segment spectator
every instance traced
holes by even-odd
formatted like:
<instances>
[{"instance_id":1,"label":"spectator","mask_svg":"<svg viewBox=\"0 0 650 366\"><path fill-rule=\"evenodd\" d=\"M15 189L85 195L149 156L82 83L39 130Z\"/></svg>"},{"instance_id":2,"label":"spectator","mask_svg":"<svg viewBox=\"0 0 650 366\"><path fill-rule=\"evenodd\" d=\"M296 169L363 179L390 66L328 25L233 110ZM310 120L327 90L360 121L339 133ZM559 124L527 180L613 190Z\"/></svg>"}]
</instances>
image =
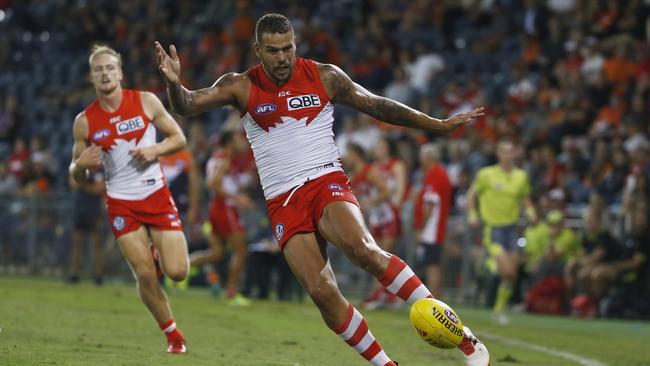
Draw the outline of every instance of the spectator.
<instances>
[{"instance_id":1,"label":"spectator","mask_svg":"<svg viewBox=\"0 0 650 366\"><path fill-rule=\"evenodd\" d=\"M0 161L0 196L12 196L16 194L19 190L19 183L16 177L8 171L7 163Z\"/></svg>"},{"instance_id":2,"label":"spectator","mask_svg":"<svg viewBox=\"0 0 650 366\"><path fill-rule=\"evenodd\" d=\"M14 175L21 184L24 182L28 175L30 166L29 164L30 160L30 156L24 138L18 138L14 140L13 151L8 159L8 168L10 173Z\"/></svg>"},{"instance_id":3,"label":"spectator","mask_svg":"<svg viewBox=\"0 0 650 366\"><path fill-rule=\"evenodd\" d=\"M393 71L393 81L388 84L384 90L384 94L387 98L395 100L410 106L414 106L416 98L416 90L407 82L406 73L403 68L399 67Z\"/></svg>"},{"instance_id":4,"label":"spectator","mask_svg":"<svg viewBox=\"0 0 650 366\"><path fill-rule=\"evenodd\" d=\"M52 153L47 147L44 140L41 136L37 135L33 135L30 140L30 161L33 166L40 165L44 166L48 172L48 173L52 174L57 171L57 162Z\"/></svg>"},{"instance_id":5,"label":"spectator","mask_svg":"<svg viewBox=\"0 0 650 366\"><path fill-rule=\"evenodd\" d=\"M14 140L16 132L21 123L21 114L18 105L18 99L14 96L10 95L3 98L0 96L0 143L6 143Z\"/></svg>"},{"instance_id":6,"label":"spectator","mask_svg":"<svg viewBox=\"0 0 650 366\"><path fill-rule=\"evenodd\" d=\"M408 65L407 71L410 81L410 85L422 95L426 95L428 91L429 83L435 75L445 70L445 63L443 59L430 48L421 43L418 43L415 48L416 57L412 63Z\"/></svg>"},{"instance_id":7,"label":"spectator","mask_svg":"<svg viewBox=\"0 0 650 366\"><path fill-rule=\"evenodd\" d=\"M534 280L539 281L548 276L561 276L568 260L576 255L580 245L579 237L573 231L564 225L564 216L562 212L558 210L551 210L546 216L544 221L542 221L536 225L528 227L524 234L526 241L525 251L527 258L526 265Z\"/></svg>"},{"instance_id":8,"label":"spectator","mask_svg":"<svg viewBox=\"0 0 650 366\"><path fill-rule=\"evenodd\" d=\"M581 73L587 85L594 85L602 76L604 62L604 58L598 49L598 41L594 38L588 38L585 45L581 48L581 54L584 61L581 66Z\"/></svg>"},{"instance_id":9,"label":"spectator","mask_svg":"<svg viewBox=\"0 0 650 366\"><path fill-rule=\"evenodd\" d=\"M271 292L271 286L274 281L275 285L277 299L285 301L295 298L302 298L297 282L281 252L270 225L269 219L265 217L260 220L259 227L255 234L251 239L251 243L249 246L249 258L246 265L246 273L245 280L242 292L247 297L261 299L269 299Z\"/></svg>"},{"instance_id":10,"label":"spectator","mask_svg":"<svg viewBox=\"0 0 650 366\"><path fill-rule=\"evenodd\" d=\"M569 260L565 268L564 275L568 295L572 300L573 311L583 315L595 315L598 302L607 292L610 285L615 278L620 268L621 261L624 257L625 253L623 246L612 236L607 227L602 225L602 212L592 206L585 214L584 229L582 234L581 247L577 255Z\"/></svg>"},{"instance_id":11,"label":"spectator","mask_svg":"<svg viewBox=\"0 0 650 366\"><path fill-rule=\"evenodd\" d=\"M452 198L452 187L444 167L440 162L440 150L438 145L430 143L423 145L420 149L420 164L423 174L423 181L415 202L414 223L419 244L418 248L420 260L425 268L427 286L436 298L442 298L442 266L441 262L447 224Z\"/></svg>"},{"instance_id":12,"label":"spectator","mask_svg":"<svg viewBox=\"0 0 650 366\"><path fill-rule=\"evenodd\" d=\"M104 177L102 171L95 171L90 176L89 180L81 184L77 184L74 180L70 179L70 184L75 193L74 204L74 218L71 249L70 256L70 270L66 282L74 284L79 282L82 271L83 264L82 260L85 244L89 242L92 246L93 256L93 280L96 285L101 285L103 281L104 268L101 229L101 223L103 219L103 195L105 191Z\"/></svg>"}]
</instances>

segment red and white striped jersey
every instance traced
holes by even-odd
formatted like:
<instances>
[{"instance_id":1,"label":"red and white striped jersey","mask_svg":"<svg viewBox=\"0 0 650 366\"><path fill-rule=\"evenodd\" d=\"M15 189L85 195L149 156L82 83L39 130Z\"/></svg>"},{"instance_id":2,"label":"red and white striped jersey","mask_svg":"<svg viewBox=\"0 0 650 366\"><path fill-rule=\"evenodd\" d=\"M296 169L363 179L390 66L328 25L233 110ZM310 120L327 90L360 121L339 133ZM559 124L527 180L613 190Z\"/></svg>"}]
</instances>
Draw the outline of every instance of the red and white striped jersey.
<instances>
[{"instance_id":1,"label":"red and white striped jersey","mask_svg":"<svg viewBox=\"0 0 650 366\"><path fill-rule=\"evenodd\" d=\"M312 60L297 58L291 79L284 85L278 86L267 76L260 64L248 70L247 74L252 83L246 113L242 117L242 122L253 151L266 200L276 197L305 182L335 171L342 171L338 148L335 144L333 131L334 109L320 79L316 63Z\"/></svg>"},{"instance_id":2,"label":"red and white striped jersey","mask_svg":"<svg viewBox=\"0 0 650 366\"><path fill-rule=\"evenodd\" d=\"M160 165L158 161L145 166L136 163L130 153L135 148L142 148L151 146L156 143L156 128L146 115L141 102L141 91L131 90L124 89L120 107L114 112L108 112L102 109L97 99L84 110L88 123L88 141L101 147L103 164L106 177L107 195L113 198L125 200L140 200L145 198L163 187L165 183Z\"/></svg>"}]
</instances>

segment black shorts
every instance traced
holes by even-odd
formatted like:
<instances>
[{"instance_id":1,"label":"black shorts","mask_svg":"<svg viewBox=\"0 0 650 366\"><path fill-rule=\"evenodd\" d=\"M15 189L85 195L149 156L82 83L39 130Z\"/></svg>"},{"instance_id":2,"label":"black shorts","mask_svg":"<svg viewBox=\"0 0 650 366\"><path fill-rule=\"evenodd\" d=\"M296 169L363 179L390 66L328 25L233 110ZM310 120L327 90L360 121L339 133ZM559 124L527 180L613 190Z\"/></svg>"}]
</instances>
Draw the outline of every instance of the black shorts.
<instances>
[{"instance_id":1,"label":"black shorts","mask_svg":"<svg viewBox=\"0 0 650 366\"><path fill-rule=\"evenodd\" d=\"M98 230L101 224L102 214L102 210L76 210L74 214L74 218L73 223L75 230L87 232L96 231Z\"/></svg>"},{"instance_id":2,"label":"black shorts","mask_svg":"<svg viewBox=\"0 0 650 366\"><path fill-rule=\"evenodd\" d=\"M436 265L440 264L442 256L442 244L433 244L421 243L417 251L418 256L420 263L426 266L431 265Z\"/></svg>"}]
</instances>

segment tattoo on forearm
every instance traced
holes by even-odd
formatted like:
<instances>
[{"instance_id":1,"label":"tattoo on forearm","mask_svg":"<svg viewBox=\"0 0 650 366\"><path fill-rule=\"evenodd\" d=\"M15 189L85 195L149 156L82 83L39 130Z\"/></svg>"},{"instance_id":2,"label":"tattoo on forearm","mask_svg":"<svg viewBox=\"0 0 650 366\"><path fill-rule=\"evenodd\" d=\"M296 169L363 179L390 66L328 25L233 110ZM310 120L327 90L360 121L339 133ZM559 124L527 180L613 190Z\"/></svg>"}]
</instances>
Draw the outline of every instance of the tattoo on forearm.
<instances>
[{"instance_id":1,"label":"tattoo on forearm","mask_svg":"<svg viewBox=\"0 0 650 366\"><path fill-rule=\"evenodd\" d=\"M168 85L167 89L169 98L173 111L179 114L182 114L186 112L190 101L189 102L190 97L188 92L179 84L175 85Z\"/></svg>"},{"instance_id":2,"label":"tattoo on forearm","mask_svg":"<svg viewBox=\"0 0 650 366\"><path fill-rule=\"evenodd\" d=\"M323 73L323 83L328 86L334 97L335 101L354 107L367 114L377 119L390 124L427 129L439 132L445 130L445 126L439 123L425 114L396 101L383 97L374 95L356 84L343 72L339 69L331 65L322 64L318 66Z\"/></svg>"},{"instance_id":3,"label":"tattoo on forearm","mask_svg":"<svg viewBox=\"0 0 650 366\"><path fill-rule=\"evenodd\" d=\"M224 75L212 86L207 88L191 91L189 91L181 86L180 84L175 86L168 86L168 92L171 104L174 111L179 114L195 113L198 107L200 110L202 107L195 105L198 103L205 104L205 99L200 99L215 93L215 87L229 87L235 83L235 79L230 75Z\"/></svg>"},{"instance_id":4,"label":"tattoo on forearm","mask_svg":"<svg viewBox=\"0 0 650 366\"><path fill-rule=\"evenodd\" d=\"M368 109L364 112L383 121L394 123L398 123L401 125L410 126L415 125L411 122L421 117L419 112L412 109L400 103L383 97L376 97L368 100L366 104Z\"/></svg>"}]
</instances>

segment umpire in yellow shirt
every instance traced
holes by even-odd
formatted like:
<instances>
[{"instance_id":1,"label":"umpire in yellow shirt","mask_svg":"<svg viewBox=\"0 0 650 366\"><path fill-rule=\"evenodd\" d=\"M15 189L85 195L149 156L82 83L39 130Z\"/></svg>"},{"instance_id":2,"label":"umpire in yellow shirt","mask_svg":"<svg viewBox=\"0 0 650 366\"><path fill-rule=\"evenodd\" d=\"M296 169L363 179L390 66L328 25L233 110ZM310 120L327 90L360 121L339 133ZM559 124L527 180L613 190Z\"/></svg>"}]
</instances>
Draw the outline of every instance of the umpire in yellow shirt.
<instances>
[{"instance_id":1,"label":"umpire in yellow shirt","mask_svg":"<svg viewBox=\"0 0 650 366\"><path fill-rule=\"evenodd\" d=\"M511 140L500 140L497 145L497 164L480 169L468 193L467 199L468 219L470 225L476 228L480 227L479 214L484 226L484 237L483 241L490 255L496 262L499 275L501 280L494 306L493 320L506 325L509 321L504 311L512 293L512 288L517 278L518 267L521 262L521 250L517 243L519 236L516 226L523 205L528 219L534 223L538 220L530 196L530 185L528 177L525 171L515 166L516 146ZM478 197L479 210L475 209Z\"/></svg>"}]
</instances>

